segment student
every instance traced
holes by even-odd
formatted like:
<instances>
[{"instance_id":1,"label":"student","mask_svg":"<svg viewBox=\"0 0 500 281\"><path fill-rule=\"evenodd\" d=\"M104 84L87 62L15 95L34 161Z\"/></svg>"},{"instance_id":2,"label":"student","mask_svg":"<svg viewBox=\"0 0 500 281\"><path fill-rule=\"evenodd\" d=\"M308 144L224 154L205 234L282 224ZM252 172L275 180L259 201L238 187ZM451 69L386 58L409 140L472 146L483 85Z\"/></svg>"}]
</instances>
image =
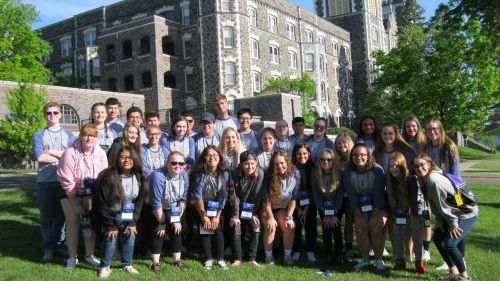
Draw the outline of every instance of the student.
<instances>
[{"instance_id":1,"label":"student","mask_svg":"<svg viewBox=\"0 0 500 281\"><path fill-rule=\"evenodd\" d=\"M322 153L317 164L312 177L312 193L314 202L318 209L322 223L322 234L326 260L328 264L333 261L333 265L337 267L343 265L342 252L342 233L341 231L342 207L344 196L341 181L341 171L335 168L333 164L334 158L334 151L326 147ZM334 241L334 250L332 254L332 237Z\"/></svg>"},{"instance_id":2,"label":"student","mask_svg":"<svg viewBox=\"0 0 500 281\"><path fill-rule=\"evenodd\" d=\"M140 137L141 145L146 143L147 145L148 141L144 128L144 123L143 114L142 110L139 107L133 106L128 109L126 114L127 118L127 122L133 123L134 124L140 128L140 133L141 139Z\"/></svg>"},{"instance_id":3,"label":"student","mask_svg":"<svg viewBox=\"0 0 500 281\"><path fill-rule=\"evenodd\" d=\"M52 260L55 252L65 252L64 238L65 234L64 229L64 216L63 211L59 202L59 196L60 184L57 180L57 170L59 161L64 150L72 144L75 140L75 136L68 130L61 128L59 121L61 117L61 110L60 105L54 102L48 102L43 108L43 112L47 127L35 133L33 137L33 152L35 160L39 162L37 177L37 199L40 212L40 221L41 245L43 252L42 260L45 262Z\"/></svg>"},{"instance_id":4,"label":"student","mask_svg":"<svg viewBox=\"0 0 500 281\"><path fill-rule=\"evenodd\" d=\"M228 127L224 129L221 137L221 141L219 145L219 149L226 163L226 166L232 176L235 172L239 164L239 158L241 153L245 150L242 144L240 139L239 134L236 129Z\"/></svg>"},{"instance_id":5,"label":"student","mask_svg":"<svg viewBox=\"0 0 500 281\"><path fill-rule=\"evenodd\" d=\"M260 151L260 137L259 133L251 129L252 121L252 111L247 108L243 108L239 110L237 115L239 122L240 127L238 131L239 132L241 141L245 149L251 151L255 154L258 154Z\"/></svg>"},{"instance_id":6,"label":"student","mask_svg":"<svg viewBox=\"0 0 500 281\"><path fill-rule=\"evenodd\" d=\"M195 144L196 149L195 156L195 160L197 160L203 151L208 145L219 146L220 141L220 137L215 131L215 118L212 113L207 113L202 114L201 123L201 131L193 137Z\"/></svg>"},{"instance_id":7,"label":"student","mask_svg":"<svg viewBox=\"0 0 500 281\"><path fill-rule=\"evenodd\" d=\"M313 163L317 163L320 155L325 148L329 148L333 149L334 147L333 142L327 137L326 132L326 127L327 123L326 119L322 117L318 117L315 121L314 126L314 132L312 136L311 136L306 143L311 151L311 155Z\"/></svg>"},{"instance_id":8,"label":"student","mask_svg":"<svg viewBox=\"0 0 500 281\"><path fill-rule=\"evenodd\" d=\"M450 180L447 178L430 157L424 154L420 154L415 157L413 162L416 168L416 173L424 182L429 200L436 218L436 223L434 231L433 240L440 254L448 266L450 277L455 280L470 280L464 258L465 249L458 247L458 244L463 241L473 228L477 221L478 215L478 208L477 204L468 204L457 198L456 191ZM430 126L435 126L435 123Z\"/></svg>"},{"instance_id":9,"label":"student","mask_svg":"<svg viewBox=\"0 0 500 281\"><path fill-rule=\"evenodd\" d=\"M364 143L369 150L370 154L372 153L375 148L376 143L379 136L379 129L376 121L374 116L369 115L365 115L360 121L358 131L358 136L354 142L355 144L360 143Z\"/></svg>"},{"instance_id":10,"label":"student","mask_svg":"<svg viewBox=\"0 0 500 281\"><path fill-rule=\"evenodd\" d=\"M290 141L292 141L294 147L296 146L295 145L303 143L307 141L308 136L304 134L305 125L305 121L303 117L294 117L292 120L292 128L294 132L294 134L290 136Z\"/></svg>"},{"instance_id":11,"label":"student","mask_svg":"<svg viewBox=\"0 0 500 281\"><path fill-rule=\"evenodd\" d=\"M203 151L190 174L190 180L193 184L192 190L196 205L197 210L200 217L200 233L204 255L206 259L203 266L208 270L212 269L213 264L212 255L212 243L215 243L217 263L223 270L227 270L228 268L224 260L224 237L222 233L222 211L224 208L227 197L227 189L229 182L229 173L225 166L225 162L222 155L216 146L209 145Z\"/></svg>"},{"instance_id":12,"label":"student","mask_svg":"<svg viewBox=\"0 0 500 281\"><path fill-rule=\"evenodd\" d=\"M187 123L187 129L186 133L188 136L193 138L193 137L198 133L193 130L195 126L195 120L193 114L189 112L184 112L180 115L184 117Z\"/></svg>"},{"instance_id":13,"label":"student","mask_svg":"<svg viewBox=\"0 0 500 281\"><path fill-rule=\"evenodd\" d=\"M141 152L141 141L140 128L133 123L127 122L123 129L122 136L115 139L113 143L107 153L107 156L109 165L115 162L116 158L118 155L118 150L122 147L120 146L126 145L132 147L139 156Z\"/></svg>"},{"instance_id":14,"label":"student","mask_svg":"<svg viewBox=\"0 0 500 281\"><path fill-rule=\"evenodd\" d=\"M135 238L138 232L136 226L142 206L148 195L148 187L146 178L143 176L140 158L136 153L134 148L125 145L120 147L117 157L110 167L102 172L96 182L95 211L99 227L102 234L102 249L103 257L101 261L98 276L101 278L108 278L112 272L110 268L115 249L116 243L119 237L121 246L121 265L122 271L128 274L135 275L139 273L136 269L132 267Z\"/></svg>"},{"instance_id":15,"label":"student","mask_svg":"<svg viewBox=\"0 0 500 281\"><path fill-rule=\"evenodd\" d=\"M425 153L430 156L436 165L444 171L459 177L460 171L459 164L460 160L457 146L455 144L447 135L440 120L436 118L433 118L427 123L425 132L427 137L427 145L425 149Z\"/></svg>"},{"instance_id":16,"label":"student","mask_svg":"<svg viewBox=\"0 0 500 281\"><path fill-rule=\"evenodd\" d=\"M427 144L427 140L423 129L418 118L412 115L407 117L404 122L402 135L405 141L407 141L412 147L416 154L423 152Z\"/></svg>"},{"instance_id":17,"label":"student","mask_svg":"<svg viewBox=\"0 0 500 281\"><path fill-rule=\"evenodd\" d=\"M168 147L160 144L160 140L161 132L159 127L152 127L146 128L146 134L149 140L148 144L142 145L141 148L141 155L143 166L143 173L145 177L149 177L152 172L159 169L163 167L169 153Z\"/></svg>"},{"instance_id":18,"label":"student","mask_svg":"<svg viewBox=\"0 0 500 281\"><path fill-rule=\"evenodd\" d=\"M259 244L260 227L259 212L261 204L261 192L263 183L264 175L263 171L257 166L257 159L255 154L250 151L244 151L240 156L240 162L234 184L229 186L228 197L228 202L231 208L231 218L229 223L232 231L234 246L234 253L235 259L232 266L240 266L243 259L242 244L245 244L245 237L247 232L249 233L248 250L248 258L251 265L260 266L256 261L258 242Z\"/></svg>"},{"instance_id":19,"label":"student","mask_svg":"<svg viewBox=\"0 0 500 281\"><path fill-rule=\"evenodd\" d=\"M112 129L119 134L123 131L123 128L125 124L125 122L123 119L119 118L121 105L117 98L112 97L107 99L105 103L107 114L107 121L106 121L110 128Z\"/></svg>"},{"instance_id":20,"label":"student","mask_svg":"<svg viewBox=\"0 0 500 281\"><path fill-rule=\"evenodd\" d=\"M160 129L160 116L158 112L147 112L145 116L146 118L146 130L153 127ZM164 132L160 131L161 133L159 140L160 145L166 145L168 137L168 134ZM147 136L147 131L146 133L146 138Z\"/></svg>"},{"instance_id":21,"label":"student","mask_svg":"<svg viewBox=\"0 0 500 281\"><path fill-rule=\"evenodd\" d=\"M99 267L99 262L94 256L94 252L96 237L95 233L90 227L90 220L89 213L92 209L92 198L95 180L101 171L108 167L108 163L106 154L97 144L98 132L94 124L86 124L81 128L78 140L70 147L65 150L61 158L57 172L58 179L64 192L61 196L60 202L64 212L67 227L66 238L68 250L68 256L66 268L70 269L74 269L78 263L77 254L80 226L82 229L85 246L85 260L91 265L95 267Z\"/></svg>"},{"instance_id":22,"label":"student","mask_svg":"<svg viewBox=\"0 0 500 281\"><path fill-rule=\"evenodd\" d=\"M352 149L349 169L345 171L342 177L344 188L348 191L351 208L354 210L354 214L356 230L356 236L360 254L362 259L354 268L358 270L366 268L370 265L369 256L370 249L373 249L376 261L375 265L377 270L381 271L385 270L385 265L382 259L384 244L384 226L387 219L386 210L385 176L382 168L375 161L371 155L367 146L362 143L358 143Z\"/></svg>"},{"instance_id":23,"label":"student","mask_svg":"<svg viewBox=\"0 0 500 281\"><path fill-rule=\"evenodd\" d=\"M275 128L277 140L275 146L275 151L285 151L289 156L290 157L292 156L293 148L293 143L289 138L289 130L288 123L284 120L278 120L275 125Z\"/></svg>"},{"instance_id":24,"label":"student","mask_svg":"<svg viewBox=\"0 0 500 281\"><path fill-rule=\"evenodd\" d=\"M153 171L149 179L150 184L152 209L156 220L152 246L152 261L151 270L155 272L160 272L160 256L163 247L164 235L168 233L172 251L172 255L174 262L176 268L182 269L186 266L181 258L182 238L181 234L182 228L181 220L186 206L189 188L189 175L181 168L184 164L184 156L179 152L174 150L168 157L165 162L165 166L159 170Z\"/></svg>"},{"instance_id":25,"label":"student","mask_svg":"<svg viewBox=\"0 0 500 281\"><path fill-rule=\"evenodd\" d=\"M184 117L179 116L174 119L172 123L171 132L169 137L167 146L170 151L178 151L182 153L185 159L186 163L186 169L190 169L191 165L194 165L195 149L194 141L191 137L187 136L187 122Z\"/></svg>"},{"instance_id":26,"label":"student","mask_svg":"<svg viewBox=\"0 0 500 281\"><path fill-rule=\"evenodd\" d=\"M267 127L261 130L260 139L262 150L262 152L257 155L257 163L260 168L266 173L270 165L270 160L274 152L274 148L276 141L276 134L274 128Z\"/></svg>"},{"instance_id":27,"label":"student","mask_svg":"<svg viewBox=\"0 0 500 281\"><path fill-rule=\"evenodd\" d=\"M106 108L104 103L94 103L91 108L91 121L96 127L98 131L98 143L101 148L106 152L109 150L114 140L118 137L118 133L113 129L106 123L107 115Z\"/></svg>"},{"instance_id":28,"label":"student","mask_svg":"<svg viewBox=\"0 0 500 281\"><path fill-rule=\"evenodd\" d=\"M312 192L311 177L313 166L309 149L305 143L296 144L292 153L292 162L300 173L301 178L300 187L298 198L298 207L294 213L294 221L296 222L292 258L294 262L298 262L300 257L302 234L302 229L305 228L305 234L307 257L309 263L312 264L316 262L316 258L314 250L316 239L317 241L317 212L315 204L312 197Z\"/></svg>"},{"instance_id":29,"label":"student","mask_svg":"<svg viewBox=\"0 0 500 281\"><path fill-rule=\"evenodd\" d=\"M273 251L273 245L278 225L282 232L284 253L284 263L287 265L293 265L293 261L291 255L294 237L295 227L295 223L293 217L301 181L300 174L293 165L287 153L282 151L275 151L272 156L268 179L266 183L263 201L263 220L265 228L264 235L264 240L265 260L267 264L274 264Z\"/></svg>"},{"instance_id":30,"label":"student","mask_svg":"<svg viewBox=\"0 0 500 281\"><path fill-rule=\"evenodd\" d=\"M415 155L415 153L412 148L402 137L399 132L397 125L389 122L383 125L378 139L374 150L373 151L373 156L378 164L381 165L385 172L387 173L389 165L390 160L395 153L398 152L402 153L405 157L407 162L410 163Z\"/></svg>"},{"instance_id":31,"label":"student","mask_svg":"<svg viewBox=\"0 0 500 281\"><path fill-rule=\"evenodd\" d=\"M228 127L231 127L235 129L239 129L239 124L238 119L234 117L229 114L228 106L228 102L226 96L222 94L215 95L215 107L217 108L217 112L215 125L215 129L218 134L221 135L223 130Z\"/></svg>"}]
</instances>

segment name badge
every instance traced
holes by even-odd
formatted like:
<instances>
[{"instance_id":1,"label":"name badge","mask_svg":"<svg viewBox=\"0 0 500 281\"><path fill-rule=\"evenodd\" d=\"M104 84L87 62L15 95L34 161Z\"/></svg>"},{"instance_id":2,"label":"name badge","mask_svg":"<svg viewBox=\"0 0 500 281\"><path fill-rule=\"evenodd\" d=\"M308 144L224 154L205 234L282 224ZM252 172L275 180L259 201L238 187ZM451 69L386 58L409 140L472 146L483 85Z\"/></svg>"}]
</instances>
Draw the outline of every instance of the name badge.
<instances>
[{"instance_id":1,"label":"name badge","mask_svg":"<svg viewBox=\"0 0 500 281\"><path fill-rule=\"evenodd\" d=\"M308 194L304 194L300 197L299 202L300 207L304 207L310 204L310 200Z\"/></svg>"},{"instance_id":2,"label":"name badge","mask_svg":"<svg viewBox=\"0 0 500 281\"><path fill-rule=\"evenodd\" d=\"M100 147L104 150L106 151L109 150L110 146L109 145L101 144Z\"/></svg>"},{"instance_id":3,"label":"name badge","mask_svg":"<svg viewBox=\"0 0 500 281\"><path fill-rule=\"evenodd\" d=\"M173 207L172 206L171 211L170 223L176 223L180 222L181 215L182 209L181 207Z\"/></svg>"},{"instance_id":4,"label":"name badge","mask_svg":"<svg viewBox=\"0 0 500 281\"><path fill-rule=\"evenodd\" d=\"M361 207L361 211L364 212L369 212L373 210L372 202L371 201L370 197L365 195L361 195L359 198L360 203Z\"/></svg>"},{"instance_id":5,"label":"name badge","mask_svg":"<svg viewBox=\"0 0 500 281\"><path fill-rule=\"evenodd\" d=\"M203 225L204 224L200 224L199 228L200 230L200 235L213 235L215 233L214 230L205 229Z\"/></svg>"},{"instance_id":6,"label":"name badge","mask_svg":"<svg viewBox=\"0 0 500 281\"><path fill-rule=\"evenodd\" d=\"M242 210L240 218L243 219L248 220L252 218L253 213L255 205L250 203L243 203Z\"/></svg>"},{"instance_id":7,"label":"name badge","mask_svg":"<svg viewBox=\"0 0 500 281\"><path fill-rule=\"evenodd\" d=\"M427 210L423 210L422 212L422 216L424 220L424 226L427 227L431 227L431 223L429 211Z\"/></svg>"},{"instance_id":8,"label":"name badge","mask_svg":"<svg viewBox=\"0 0 500 281\"><path fill-rule=\"evenodd\" d=\"M395 221L396 225L406 225L407 223L407 219L406 215L402 209L397 209L396 212L395 217Z\"/></svg>"},{"instance_id":9,"label":"name badge","mask_svg":"<svg viewBox=\"0 0 500 281\"><path fill-rule=\"evenodd\" d=\"M219 203L214 201L209 201L207 205L207 210L206 215L209 217L215 217L217 216L217 212L219 207Z\"/></svg>"},{"instance_id":10,"label":"name badge","mask_svg":"<svg viewBox=\"0 0 500 281\"><path fill-rule=\"evenodd\" d=\"M457 204L457 206L462 206L463 204L463 200L461 195L460 192L458 192L454 194L454 197Z\"/></svg>"},{"instance_id":11,"label":"name badge","mask_svg":"<svg viewBox=\"0 0 500 281\"><path fill-rule=\"evenodd\" d=\"M90 196L92 195L96 180L91 178L85 178L83 181L83 188L84 186L83 194L81 195L86 196Z\"/></svg>"},{"instance_id":12,"label":"name badge","mask_svg":"<svg viewBox=\"0 0 500 281\"><path fill-rule=\"evenodd\" d=\"M335 202L332 200L325 200L323 203L323 205L325 216L334 216L335 214Z\"/></svg>"},{"instance_id":13,"label":"name badge","mask_svg":"<svg viewBox=\"0 0 500 281\"><path fill-rule=\"evenodd\" d=\"M123 222L124 220L125 222L130 221L133 219L133 214L135 207L133 203L131 202L127 202L123 204L121 216Z\"/></svg>"}]
</instances>

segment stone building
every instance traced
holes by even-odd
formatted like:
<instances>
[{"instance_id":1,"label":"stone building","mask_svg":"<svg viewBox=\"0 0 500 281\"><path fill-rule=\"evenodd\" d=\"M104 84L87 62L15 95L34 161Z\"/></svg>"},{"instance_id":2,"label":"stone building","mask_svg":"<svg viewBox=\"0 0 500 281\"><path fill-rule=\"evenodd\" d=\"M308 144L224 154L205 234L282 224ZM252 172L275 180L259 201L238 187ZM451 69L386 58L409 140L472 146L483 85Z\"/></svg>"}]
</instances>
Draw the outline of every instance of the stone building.
<instances>
[{"instance_id":1,"label":"stone building","mask_svg":"<svg viewBox=\"0 0 500 281\"><path fill-rule=\"evenodd\" d=\"M349 32L306 10L283 1L247 0L157 0L141 1L129 0L91 10L41 29L42 37L52 45L54 52L46 64L54 70L70 77L76 87L100 89L144 95L146 109L165 113L167 120L174 114L187 110L197 113L212 109L212 98L220 92L232 100L262 95L267 79L281 77L298 78L304 73L309 73L317 83L316 99L312 104L318 115L327 117L336 125L349 125L353 117L352 105L351 46Z\"/></svg>"}]
</instances>

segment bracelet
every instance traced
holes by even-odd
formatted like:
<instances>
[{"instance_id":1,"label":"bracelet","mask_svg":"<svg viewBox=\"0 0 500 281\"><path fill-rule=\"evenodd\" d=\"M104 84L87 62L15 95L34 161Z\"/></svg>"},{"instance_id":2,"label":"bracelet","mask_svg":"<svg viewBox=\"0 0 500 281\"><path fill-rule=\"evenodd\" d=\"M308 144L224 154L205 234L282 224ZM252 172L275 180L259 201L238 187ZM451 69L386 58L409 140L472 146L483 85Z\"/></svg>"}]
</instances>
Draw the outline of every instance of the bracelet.
<instances>
[{"instance_id":1,"label":"bracelet","mask_svg":"<svg viewBox=\"0 0 500 281\"><path fill-rule=\"evenodd\" d=\"M293 222L293 216L286 216L286 220L288 221L292 220Z\"/></svg>"}]
</instances>

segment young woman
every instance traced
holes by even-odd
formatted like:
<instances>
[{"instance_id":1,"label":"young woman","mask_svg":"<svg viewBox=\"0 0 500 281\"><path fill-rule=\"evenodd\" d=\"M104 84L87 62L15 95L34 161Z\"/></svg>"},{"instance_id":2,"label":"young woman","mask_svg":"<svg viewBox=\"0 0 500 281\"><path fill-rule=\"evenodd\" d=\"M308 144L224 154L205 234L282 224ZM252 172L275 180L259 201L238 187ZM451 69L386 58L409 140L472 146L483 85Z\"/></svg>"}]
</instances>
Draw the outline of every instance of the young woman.
<instances>
[{"instance_id":1,"label":"young woman","mask_svg":"<svg viewBox=\"0 0 500 281\"><path fill-rule=\"evenodd\" d=\"M235 260L232 265L237 266L241 265L243 256L242 253L242 244L245 244L245 235L248 231L250 240L248 242L248 255L249 261L252 265L259 266L256 260L257 250L260 232L260 221L258 215L261 203L261 190L263 183L264 173L257 165L257 159L255 153L248 151L244 151L240 156L240 162L237 174L235 178L235 183L229 186L228 195L228 201L231 208L231 218L229 223L232 230L232 234L234 238L234 247L233 245Z\"/></svg>"},{"instance_id":2,"label":"young woman","mask_svg":"<svg viewBox=\"0 0 500 281\"><path fill-rule=\"evenodd\" d=\"M234 174L239 164L239 157L241 153L245 150L241 143L240 136L236 130L231 127L226 127L223 131L221 138L221 142L219 144L219 149L224 159L222 159L226 162L226 166L229 170L231 174Z\"/></svg>"},{"instance_id":3,"label":"young woman","mask_svg":"<svg viewBox=\"0 0 500 281\"><path fill-rule=\"evenodd\" d=\"M188 195L189 183L189 176L182 168L184 164L184 157L179 151L171 152L165 162L165 167L157 171L153 171L150 177L151 201L154 216L156 220L152 246L152 262L151 269L155 272L160 272L160 255L162 250L165 232L169 234L169 240L171 244L173 259L176 267L180 269L184 268L184 263L181 258L181 250L182 246L181 235L182 226L181 221L186 205Z\"/></svg>"},{"instance_id":4,"label":"young woman","mask_svg":"<svg viewBox=\"0 0 500 281\"><path fill-rule=\"evenodd\" d=\"M440 254L448 266L451 277L456 280L470 280L465 263L464 256L465 249L458 246L470 232L476 223L478 216L478 208L477 204L472 205L463 203L451 182L443 173L429 156L424 154L420 154L415 157L414 162L416 173L423 181L425 185L430 203L436 217L436 223L434 231L433 239Z\"/></svg>"},{"instance_id":5,"label":"young woman","mask_svg":"<svg viewBox=\"0 0 500 281\"><path fill-rule=\"evenodd\" d=\"M384 233L383 229L387 219L386 208L385 178L383 170L375 161L371 155L367 146L362 143L358 143L352 148L351 155L350 166L348 170L344 171L343 178L343 187L348 190L351 208L354 210L357 242L362 260L353 268L358 269L363 269L370 265L369 256L370 249L373 249L376 261L375 265L378 271L384 270L385 266L382 257L384 245Z\"/></svg>"},{"instance_id":6,"label":"young woman","mask_svg":"<svg viewBox=\"0 0 500 281\"><path fill-rule=\"evenodd\" d=\"M141 150L141 155L143 166L143 174L147 177L154 171L164 167L164 164L169 153L168 147L164 146L160 144L161 130L157 127L150 127L146 130L146 134L148 138L148 144L142 145Z\"/></svg>"},{"instance_id":7,"label":"young woman","mask_svg":"<svg viewBox=\"0 0 500 281\"><path fill-rule=\"evenodd\" d=\"M224 270L228 269L224 260L224 237L222 233L222 220L221 218L227 196L227 189L229 182L229 173L225 165L223 157L218 148L212 145L208 145L202 153L199 158L190 174L190 180L193 184L192 190L194 198L196 201L196 207L200 217L200 233L204 254L206 259L204 265L207 270L211 269L213 264L212 257L212 244L214 241L216 248L216 257L218 261L218 265Z\"/></svg>"},{"instance_id":8,"label":"young woman","mask_svg":"<svg viewBox=\"0 0 500 281\"><path fill-rule=\"evenodd\" d=\"M425 149L425 153L430 156L434 163L444 171L451 174L458 176L460 172L459 165L459 155L457 146L455 144L447 135L440 120L436 118L433 118L427 123L425 132L427 136L427 145Z\"/></svg>"},{"instance_id":9,"label":"young woman","mask_svg":"<svg viewBox=\"0 0 500 281\"><path fill-rule=\"evenodd\" d=\"M342 206L344 198L344 192L341 183L341 171L333 166L334 156L334 150L325 147L316 166L312 180L312 192L315 204L318 208L322 223L322 232L325 254L327 262L333 261L334 266L342 266L342 237L341 226ZM332 255L332 235L334 242L334 250Z\"/></svg>"},{"instance_id":10,"label":"young woman","mask_svg":"<svg viewBox=\"0 0 500 281\"><path fill-rule=\"evenodd\" d=\"M329 148L333 149L334 145L332 141L327 137L326 132L326 127L327 123L326 118L320 117L315 120L314 127L314 132L312 136L308 139L307 144L311 151L311 156L313 163L317 163L320 156L324 148Z\"/></svg>"},{"instance_id":11,"label":"young woman","mask_svg":"<svg viewBox=\"0 0 500 281\"><path fill-rule=\"evenodd\" d=\"M375 117L368 115L362 118L359 124L358 132L358 136L354 142L355 144L360 143L364 143L369 150L370 154L372 153L375 148L379 134L379 129Z\"/></svg>"},{"instance_id":12,"label":"young woman","mask_svg":"<svg viewBox=\"0 0 500 281\"><path fill-rule=\"evenodd\" d=\"M121 249L121 256L122 270L129 274L138 274L138 271L132 267L135 237L137 233L136 225L140 214L143 202L147 196L148 188L146 179L142 173L141 161L133 148L127 146L123 146L119 149L116 161L110 167L101 173L96 183L96 194L95 196L96 206L94 211L97 215L97 220L101 230L102 236L102 246L103 258L100 265L99 274L99 278L107 278L111 273L110 265L115 251L116 242L120 237Z\"/></svg>"},{"instance_id":13,"label":"young woman","mask_svg":"<svg viewBox=\"0 0 500 281\"><path fill-rule=\"evenodd\" d=\"M293 148L294 148L293 143L290 139L289 136L289 130L288 123L284 120L278 120L275 125L275 129L276 133L277 141L275 145L275 150L278 151L283 151L287 152L290 157L292 156Z\"/></svg>"},{"instance_id":14,"label":"young woman","mask_svg":"<svg viewBox=\"0 0 500 281\"><path fill-rule=\"evenodd\" d=\"M270 160L274 151L274 146L276 142L276 134L274 129L269 127L267 127L263 129L262 128L260 141L261 141L262 152L257 156L257 163L260 168L266 173L270 165Z\"/></svg>"},{"instance_id":15,"label":"young woman","mask_svg":"<svg viewBox=\"0 0 500 281\"><path fill-rule=\"evenodd\" d=\"M114 140L118 137L118 133L110 127L106 122L107 114L106 107L104 103L99 102L92 105L91 110L91 121L96 127L98 131L98 143L101 148L106 152L109 150Z\"/></svg>"},{"instance_id":16,"label":"young woman","mask_svg":"<svg viewBox=\"0 0 500 281\"><path fill-rule=\"evenodd\" d=\"M140 144L147 144L147 137L144 128L144 121L143 114L142 110L138 107L136 106L132 106L126 111L127 122L133 123L135 125L140 128L140 136L139 141L140 139Z\"/></svg>"},{"instance_id":17,"label":"young woman","mask_svg":"<svg viewBox=\"0 0 500 281\"><path fill-rule=\"evenodd\" d=\"M402 153L405 157L407 162L410 163L415 155L413 149L402 137L399 132L397 125L389 122L383 125L373 153L373 156L378 164L382 166L385 172L387 173L389 165L390 160L395 153L398 152Z\"/></svg>"},{"instance_id":18,"label":"young woman","mask_svg":"<svg viewBox=\"0 0 500 281\"><path fill-rule=\"evenodd\" d=\"M172 123L171 132L170 136L168 138L168 142L167 146L170 151L180 151L183 155L187 164L186 168L189 170L190 166L194 165L195 151L195 145L194 141L191 137L187 136L187 122L183 116L177 116Z\"/></svg>"},{"instance_id":19,"label":"young woman","mask_svg":"<svg viewBox=\"0 0 500 281\"><path fill-rule=\"evenodd\" d=\"M238 111L237 117L239 121L240 126L238 130L242 144L247 151L250 151L257 155L260 151L260 137L259 133L251 129L252 121L252 111L247 108L243 108Z\"/></svg>"},{"instance_id":20,"label":"young woman","mask_svg":"<svg viewBox=\"0 0 500 281\"><path fill-rule=\"evenodd\" d=\"M426 146L427 142L425 134L423 129L418 118L412 115L407 117L404 122L402 136L410 145L417 154L423 152Z\"/></svg>"},{"instance_id":21,"label":"young woman","mask_svg":"<svg viewBox=\"0 0 500 281\"><path fill-rule=\"evenodd\" d=\"M300 257L302 237L302 229L305 228L305 234L307 257L309 263L316 263L316 258L314 249L317 238L317 212L315 203L312 198L311 181L311 177L313 166L309 149L305 143L295 145L292 155L292 162L296 167L300 173L301 179L298 200L299 206L294 213L295 229L292 258L294 262L298 262Z\"/></svg>"},{"instance_id":22,"label":"young woman","mask_svg":"<svg viewBox=\"0 0 500 281\"><path fill-rule=\"evenodd\" d=\"M284 252L284 263L288 265L293 265L293 261L291 255L294 237L294 233L295 223L293 217L301 181L300 174L294 167L287 153L283 151L278 151L273 153L263 201L263 219L265 227L264 238L265 260L267 264L274 264L274 260L272 252L274 240L278 225L282 232Z\"/></svg>"},{"instance_id":23,"label":"young woman","mask_svg":"<svg viewBox=\"0 0 500 281\"><path fill-rule=\"evenodd\" d=\"M122 146L126 145L134 149L137 155L140 155L141 149L140 131L140 127L133 123L129 122L125 124L123 130L122 137L116 138L107 153L108 160L108 164L111 165L116 162L116 157L118 157L118 152Z\"/></svg>"},{"instance_id":24,"label":"young woman","mask_svg":"<svg viewBox=\"0 0 500 281\"><path fill-rule=\"evenodd\" d=\"M93 194L95 180L101 171L107 168L108 164L105 152L97 145L97 139L98 133L94 124L87 124L81 127L79 137L72 146L67 148L62 155L57 171L58 179L64 191L60 200L66 220L66 238L68 251L67 268L72 269L78 264L77 254L80 226L84 234L85 252L86 253L85 260L94 267L99 267L99 262L94 256L94 252L96 236L94 232L90 227L89 211L92 209L92 202L91 198Z\"/></svg>"},{"instance_id":25,"label":"young woman","mask_svg":"<svg viewBox=\"0 0 500 281\"><path fill-rule=\"evenodd\" d=\"M336 136L335 142L335 156L333 161L333 165L336 170L342 175L343 171L347 170L349 167L350 156L352 148L354 145L352 140L350 136L345 133L341 133ZM346 257L350 258L354 257L353 244L353 226L354 222L353 211L350 206L348 194L347 190L343 188L344 195L343 206L341 212L345 215L344 234L343 236L345 241Z\"/></svg>"},{"instance_id":26,"label":"young woman","mask_svg":"<svg viewBox=\"0 0 500 281\"><path fill-rule=\"evenodd\" d=\"M394 270L402 270L406 268L405 255L405 235L407 227L409 223L408 219L409 209L409 171L406 160L403 154L396 152L390 160L387 176L387 190L389 211L393 217L393 232ZM421 249L420 251L420 261L421 259Z\"/></svg>"}]
</instances>

